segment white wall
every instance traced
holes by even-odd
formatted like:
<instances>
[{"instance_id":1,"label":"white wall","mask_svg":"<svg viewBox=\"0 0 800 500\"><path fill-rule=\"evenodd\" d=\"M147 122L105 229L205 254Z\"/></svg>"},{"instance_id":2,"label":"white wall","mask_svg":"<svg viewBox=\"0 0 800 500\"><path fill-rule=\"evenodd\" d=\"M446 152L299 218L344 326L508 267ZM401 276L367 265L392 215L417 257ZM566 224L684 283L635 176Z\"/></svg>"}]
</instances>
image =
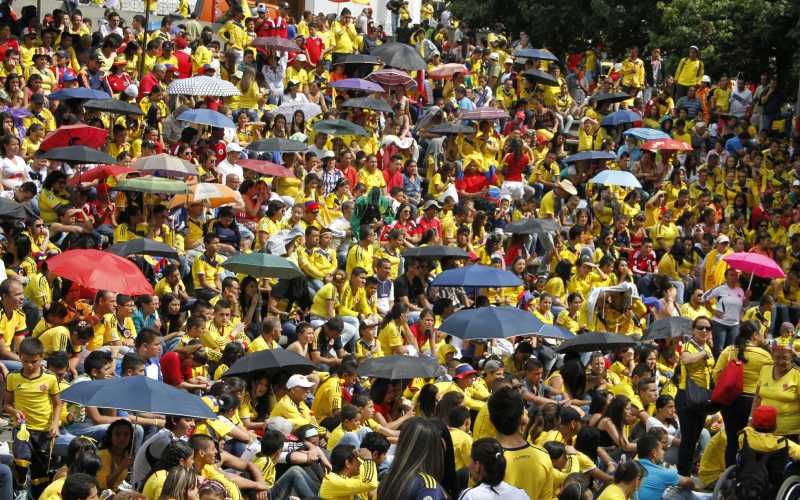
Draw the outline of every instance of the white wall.
<instances>
[{"instance_id":1,"label":"white wall","mask_svg":"<svg viewBox=\"0 0 800 500\"><path fill-rule=\"evenodd\" d=\"M305 0L305 10L309 10L315 14L322 12L326 14L333 13L338 13L342 8L346 7L357 17L367 5L350 2L344 3L335 3L328 0ZM373 11L373 17L377 24L382 24L388 33L391 29L391 19L390 14L386 7L387 0L369 0L369 4ZM421 0L409 0L409 8L412 18L412 24L420 23L420 16Z\"/></svg>"}]
</instances>

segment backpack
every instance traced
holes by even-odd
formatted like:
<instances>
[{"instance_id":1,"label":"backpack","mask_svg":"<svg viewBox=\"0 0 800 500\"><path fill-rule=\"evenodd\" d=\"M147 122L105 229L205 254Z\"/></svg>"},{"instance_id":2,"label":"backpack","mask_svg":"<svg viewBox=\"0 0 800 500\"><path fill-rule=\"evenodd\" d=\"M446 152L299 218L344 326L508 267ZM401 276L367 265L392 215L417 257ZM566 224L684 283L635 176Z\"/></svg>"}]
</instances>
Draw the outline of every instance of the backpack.
<instances>
[{"instance_id":1,"label":"backpack","mask_svg":"<svg viewBox=\"0 0 800 500\"><path fill-rule=\"evenodd\" d=\"M717 405L726 406L732 404L743 391L743 362L736 359L730 361L720 374L716 385L712 393L711 401Z\"/></svg>"},{"instance_id":2,"label":"backpack","mask_svg":"<svg viewBox=\"0 0 800 500\"><path fill-rule=\"evenodd\" d=\"M746 433L744 433L743 445L739 453L734 472L735 476L733 487L736 500L761 500L774 497L777 489L783 480L783 470L789 459L785 439L781 439L778 443L783 443L783 448L770 452L757 452L749 446Z\"/></svg>"}]
</instances>

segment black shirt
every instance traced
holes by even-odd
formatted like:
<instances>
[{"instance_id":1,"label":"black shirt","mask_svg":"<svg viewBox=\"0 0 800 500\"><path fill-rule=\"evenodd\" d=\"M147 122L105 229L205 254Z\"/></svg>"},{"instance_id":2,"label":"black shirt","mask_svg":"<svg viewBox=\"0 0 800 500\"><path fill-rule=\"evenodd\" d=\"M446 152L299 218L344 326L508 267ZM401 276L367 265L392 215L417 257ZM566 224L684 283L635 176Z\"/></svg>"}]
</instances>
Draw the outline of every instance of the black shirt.
<instances>
[{"instance_id":1,"label":"black shirt","mask_svg":"<svg viewBox=\"0 0 800 500\"><path fill-rule=\"evenodd\" d=\"M419 296L425 294L425 288L421 279L417 277L410 280L405 274L396 279L394 283L395 299L397 301L404 297L408 297L410 303L417 304Z\"/></svg>"}]
</instances>

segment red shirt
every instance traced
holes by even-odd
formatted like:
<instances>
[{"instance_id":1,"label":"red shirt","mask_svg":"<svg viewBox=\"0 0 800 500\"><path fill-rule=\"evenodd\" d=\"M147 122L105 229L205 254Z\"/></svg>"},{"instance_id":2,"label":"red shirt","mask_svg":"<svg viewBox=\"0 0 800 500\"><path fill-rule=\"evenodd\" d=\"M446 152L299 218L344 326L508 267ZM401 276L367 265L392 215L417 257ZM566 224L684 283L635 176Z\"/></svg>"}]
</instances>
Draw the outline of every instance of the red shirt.
<instances>
[{"instance_id":1,"label":"red shirt","mask_svg":"<svg viewBox=\"0 0 800 500\"><path fill-rule=\"evenodd\" d=\"M192 75L192 63L191 56L181 50L178 50L173 53L178 62L177 67L180 79L191 77Z\"/></svg>"},{"instance_id":2,"label":"red shirt","mask_svg":"<svg viewBox=\"0 0 800 500\"><path fill-rule=\"evenodd\" d=\"M315 37L310 37L305 40L305 45L309 60L312 65L316 65L320 58L321 54L325 47L323 40L317 36L313 36Z\"/></svg>"},{"instance_id":3,"label":"red shirt","mask_svg":"<svg viewBox=\"0 0 800 500\"><path fill-rule=\"evenodd\" d=\"M456 189L471 194L479 192L490 185L485 175L479 173L479 172L471 175L464 175L462 179L456 181Z\"/></svg>"},{"instance_id":4,"label":"red shirt","mask_svg":"<svg viewBox=\"0 0 800 500\"><path fill-rule=\"evenodd\" d=\"M341 166L337 166L344 176L348 183L350 190L352 191L358 182L358 173L356 169L351 165L346 168L342 170Z\"/></svg>"},{"instance_id":5,"label":"red shirt","mask_svg":"<svg viewBox=\"0 0 800 500\"><path fill-rule=\"evenodd\" d=\"M218 163L227 158L226 144L224 141L220 140L213 148L214 153Z\"/></svg>"},{"instance_id":6,"label":"red shirt","mask_svg":"<svg viewBox=\"0 0 800 500\"><path fill-rule=\"evenodd\" d=\"M530 162L529 158L525 153L515 159L513 154L509 153L504 157L503 162L505 166L505 180L518 182L522 181L522 173L524 169Z\"/></svg>"},{"instance_id":7,"label":"red shirt","mask_svg":"<svg viewBox=\"0 0 800 500\"><path fill-rule=\"evenodd\" d=\"M386 184L386 188L387 192L391 192L391 189L395 187L403 188L403 175L399 171L392 173L387 169L383 169L383 176Z\"/></svg>"},{"instance_id":8,"label":"red shirt","mask_svg":"<svg viewBox=\"0 0 800 500\"><path fill-rule=\"evenodd\" d=\"M149 95L153 87L160 84L160 81L151 72L144 76L140 82L138 100L141 100L145 95Z\"/></svg>"},{"instance_id":9,"label":"red shirt","mask_svg":"<svg viewBox=\"0 0 800 500\"><path fill-rule=\"evenodd\" d=\"M179 385L192 376L191 368L187 364L186 366L182 365L178 352L172 351L163 355L160 359L160 364L163 376L164 383L175 386Z\"/></svg>"},{"instance_id":10,"label":"red shirt","mask_svg":"<svg viewBox=\"0 0 800 500\"><path fill-rule=\"evenodd\" d=\"M124 72L116 75L112 74L108 75L107 80L109 85L114 93L120 93L124 91L129 85L133 83L132 78L128 74Z\"/></svg>"},{"instance_id":11,"label":"red shirt","mask_svg":"<svg viewBox=\"0 0 800 500\"><path fill-rule=\"evenodd\" d=\"M442 223L438 218L428 219L424 216L423 216L418 219L417 223L418 229L419 234L424 234L428 229L432 228L436 230L439 238L443 237L442 236Z\"/></svg>"}]
</instances>

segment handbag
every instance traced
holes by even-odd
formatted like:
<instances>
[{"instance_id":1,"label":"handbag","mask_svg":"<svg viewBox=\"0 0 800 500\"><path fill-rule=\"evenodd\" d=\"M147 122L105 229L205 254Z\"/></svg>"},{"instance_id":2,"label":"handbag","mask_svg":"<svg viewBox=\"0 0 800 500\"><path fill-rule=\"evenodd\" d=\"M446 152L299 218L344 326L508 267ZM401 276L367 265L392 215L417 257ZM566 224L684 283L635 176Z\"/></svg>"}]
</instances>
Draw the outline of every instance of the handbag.
<instances>
[{"instance_id":1,"label":"handbag","mask_svg":"<svg viewBox=\"0 0 800 500\"><path fill-rule=\"evenodd\" d=\"M688 410L703 413L713 413L714 409L711 401L712 391L710 388L704 388L697 384L691 377L687 369L686 378L686 384L684 389L686 400L686 406ZM702 349L702 347L695 344L698 349ZM708 370L707 366L703 369Z\"/></svg>"},{"instance_id":2,"label":"handbag","mask_svg":"<svg viewBox=\"0 0 800 500\"><path fill-rule=\"evenodd\" d=\"M732 404L743 391L743 362L738 360L731 360L720 374L716 385L712 393L711 400L714 404L725 406Z\"/></svg>"}]
</instances>

